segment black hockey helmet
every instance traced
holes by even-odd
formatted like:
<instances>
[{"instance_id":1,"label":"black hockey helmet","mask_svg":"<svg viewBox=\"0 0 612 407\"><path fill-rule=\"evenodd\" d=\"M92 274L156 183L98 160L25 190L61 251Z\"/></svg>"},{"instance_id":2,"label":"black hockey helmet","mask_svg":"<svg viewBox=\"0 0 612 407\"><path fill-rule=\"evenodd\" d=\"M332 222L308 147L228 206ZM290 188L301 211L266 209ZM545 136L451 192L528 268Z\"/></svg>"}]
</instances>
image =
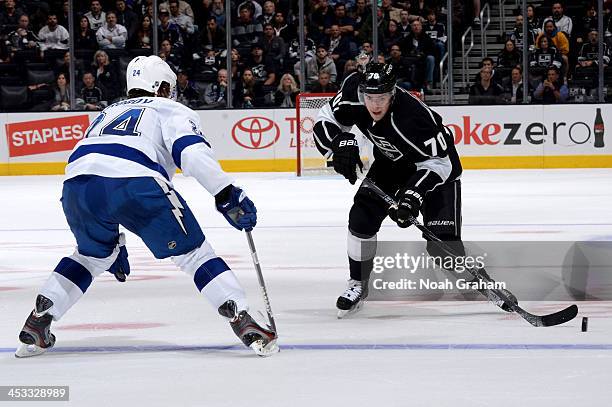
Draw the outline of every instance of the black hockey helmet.
<instances>
[{"instance_id":1,"label":"black hockey helmet","mask_svg":"<svg viewBox=\"0 0 612 407\"><path fill-rule=\"evenodd\" d=\"M359 88L360 93L367 94L380 94L394 91L396 80L393 70L393 66L391 64L381 63L369 63L366 67L365 72L363 72Z\"/></svg>"}]
</instances>

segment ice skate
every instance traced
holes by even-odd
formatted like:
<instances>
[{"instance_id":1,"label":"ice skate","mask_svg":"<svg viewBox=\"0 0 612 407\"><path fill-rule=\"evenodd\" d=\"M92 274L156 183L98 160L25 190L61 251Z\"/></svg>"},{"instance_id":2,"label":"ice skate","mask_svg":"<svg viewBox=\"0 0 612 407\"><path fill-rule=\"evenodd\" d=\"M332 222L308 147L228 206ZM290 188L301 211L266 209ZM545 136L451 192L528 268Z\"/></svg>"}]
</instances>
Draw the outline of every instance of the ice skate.
<instances>
[{"instance_id":1,"label":"ice skate","mask_svg":"<svg viewBox=\"0 0 612 407\"><path fill-rule=\"evenodd\" d=\"M280 351L277 342L277 334L269 327L265 328L259 325L250 315L246 310L238 311L235 301L227 300L218 310L219 314L230 319L230 325L235 333L246 346L251 348L258 355L264 357L269 356Z\"/></svg>"},{"instance_id":2,"label":"ice skate","mask_svg":"<svg viewBox=\"0 0 612 407\"><path fill-rule=\"evenodd\" d=\"M53 302L49 299L39 294L36 300L36 306L27 319L19 335L19 339L21 343L15 353L16 358L22 358L40 355L55 345L55 336L50 331L50 327L52 320L52 316L46 312L53 306Z\"/></svg>"},{"instance_id":3,"label":"ice skate","mask_svg":"<svg viewBox=\"0 0 612 407\"><path fill-rule=\"evenodd\" d=\"M362 295L363 291L362 286L362 282L358 280L349 279L347 288L342 295L337 298L336 306L339 310L337 315L338 319L341 319L356 313L363 307Z\"/></svg>"}]
</instances>

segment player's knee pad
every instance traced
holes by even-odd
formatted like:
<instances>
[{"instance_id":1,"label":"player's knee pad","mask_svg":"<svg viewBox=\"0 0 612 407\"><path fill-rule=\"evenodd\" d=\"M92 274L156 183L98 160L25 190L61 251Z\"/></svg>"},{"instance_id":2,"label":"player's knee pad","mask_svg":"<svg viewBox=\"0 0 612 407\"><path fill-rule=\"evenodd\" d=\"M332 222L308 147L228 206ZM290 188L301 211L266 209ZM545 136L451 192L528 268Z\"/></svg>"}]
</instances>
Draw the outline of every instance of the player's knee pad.
<instances>
[{"instance_id":1,"label":"player's knee pad","mask_svg":"<svg viewBox=\"0 0 612 407\"><path fill-rule=\"evenodd\" d=\"M349 229L347 239L347 252L350 259L356 261L361 262L373 259L376 253L377 243L377 235L369 236L357 234Z\"/></svg>"},{"instance_id":2,"label":"player's knee pad","mask_svg":"<svg viewBox=\"0 0 612 407\"><path fill-rule=\"evenodd\" d=\"M62 258L49 278L39 292L54 303L49 312L55 320L59 320L67 311L73 305L81 298L91 284L94 276L86 265L85 256L79 255L78 252L71 256Z\"/></svg>"},{"instance_id":3,"label":"player's knee pad","mask_svg":"<svg viewBox=\"0 0 612 407\"><path fill-rule=\"evenodd\" d=\"M203 264L212 259L217 258L217 256L211 245L205 240L200 246L184 254L172 257L172 261L183 271L189 275L194 276L199 267Z\"/></svg>"},{"instance_id":4,"label":"player's knee pad","mask_svg":"<svg viewBox=\"0 0 612 407\"><path fill-rule=\"evenodd\" d=\"M356 236L363 236L370 237L376 235L380 228L380 226L387 215L387 208L382 200L375 198L360 188L354 198L354 203L351 208L349 214L349 230L353 232Z\"/></svg>"}]
</instances>

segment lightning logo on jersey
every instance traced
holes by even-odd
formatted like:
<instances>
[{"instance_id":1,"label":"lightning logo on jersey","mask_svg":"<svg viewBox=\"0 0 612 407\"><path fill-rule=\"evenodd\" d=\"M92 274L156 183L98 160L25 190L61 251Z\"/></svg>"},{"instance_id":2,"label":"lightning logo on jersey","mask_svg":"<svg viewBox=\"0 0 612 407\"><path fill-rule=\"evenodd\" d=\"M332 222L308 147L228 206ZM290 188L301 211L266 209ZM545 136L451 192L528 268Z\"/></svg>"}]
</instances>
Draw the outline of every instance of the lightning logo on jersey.
<instances>
[{"instance_id":1,"label":"lightning logo on jersey","mask_svg":"<svg viewBox=\"0 0 612 407\"><path fill-rule=\"evenodd\" d=\"M183 222L183 212L184 208L174 190L170 189L169 185L158 179L154 179L162 189L165 194L168 198L170 202L173 206L172 212L185 234L187 234L187 232Z\"/></svg>"}]
</instances>

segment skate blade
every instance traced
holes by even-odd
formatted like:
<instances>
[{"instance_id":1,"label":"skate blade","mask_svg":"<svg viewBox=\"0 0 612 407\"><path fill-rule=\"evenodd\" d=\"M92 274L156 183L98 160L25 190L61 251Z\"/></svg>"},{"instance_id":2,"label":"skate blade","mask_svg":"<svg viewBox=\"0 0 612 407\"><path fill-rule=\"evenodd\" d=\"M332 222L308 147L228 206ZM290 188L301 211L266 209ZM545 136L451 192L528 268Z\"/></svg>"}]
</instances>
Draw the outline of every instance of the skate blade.
<instances>
[{"instance_id":1,"label":"skate blade","mask_svg":"<svg viewBox=\"0 0 612 407\"><path fill-rule=\"evenodd\" d=\"M263 357L267 357L279 352L280 348L278 347L276 339L275 339L264 345L264 340L257 340L252 343L250 347L257 355Z\"/></svg>"},{"instance_id":2,"label":"skate blade","mask_svg":"<svg viewBox=\"0 0 612 407\"><path fill-rule=\"evenodd\" d=\"M337 316L338 319L343 319L351 316L358 312L363 306L363 301L361 301L358 303L352 308L348 310L339 310Z\"/></svg>"},{"instance_id":3,"label":"skate blade","mask_svg":"<svg viewBox=\"0 0 612 407\"><path fill-rule=\"evenodd\" d=\"M50 348L42 348L36 345L32 344L32 345L21 343L17 349L15 353L15 358L24 358L41 355L46 352Z\"/></svg>"}]
</instances>

